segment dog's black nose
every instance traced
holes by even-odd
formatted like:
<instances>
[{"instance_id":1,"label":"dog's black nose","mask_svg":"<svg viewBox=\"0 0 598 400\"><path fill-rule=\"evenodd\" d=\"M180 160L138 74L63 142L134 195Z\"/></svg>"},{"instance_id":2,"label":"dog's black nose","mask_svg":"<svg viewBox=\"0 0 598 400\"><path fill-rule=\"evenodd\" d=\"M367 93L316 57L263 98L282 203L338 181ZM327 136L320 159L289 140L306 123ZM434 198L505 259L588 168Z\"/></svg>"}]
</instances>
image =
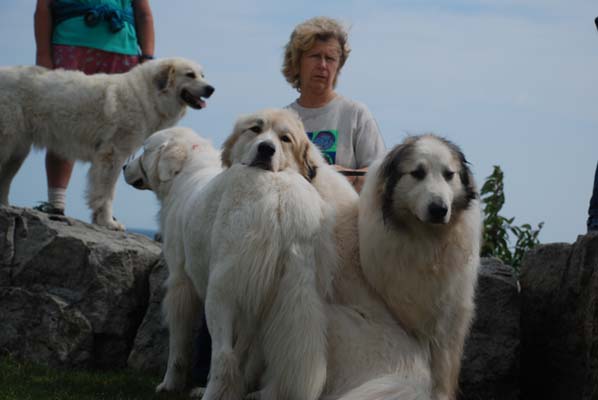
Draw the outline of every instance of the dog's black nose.
<instances>
[{"instance_id":1,"label":"dog's black nose","mask_svg":"<svg viewBox=\"0 0 598 400\"><path fill-rule=\"evenodd\" d=\"M203 97L209 98L213 93L216 90L210 85L209 85L205 87L204 91L204 95Z\"/></svg>"},{"instance_id":2,"label":"dog's black nose","mask_svg":"<svg viewBox=\"0 0 598 400\"><path fill-rule=\"evenodd\" d=\"M448 210L448 208L444 203L440 203L434 202L429 205L428 210L428 211L433 222L442 222L447 214Z\"/></svg>"},{"instance_id":3,"label":"dog's black nose","mask_svg":"<svg viewBox=\"0 0 598 400\"><path fill-rule=\"evenodd\" d=\"M275 147L273 143L269 142L263 142L258 145L258 157L266 159L270 159L275 152Z\"/></svg>"}]
</instances>

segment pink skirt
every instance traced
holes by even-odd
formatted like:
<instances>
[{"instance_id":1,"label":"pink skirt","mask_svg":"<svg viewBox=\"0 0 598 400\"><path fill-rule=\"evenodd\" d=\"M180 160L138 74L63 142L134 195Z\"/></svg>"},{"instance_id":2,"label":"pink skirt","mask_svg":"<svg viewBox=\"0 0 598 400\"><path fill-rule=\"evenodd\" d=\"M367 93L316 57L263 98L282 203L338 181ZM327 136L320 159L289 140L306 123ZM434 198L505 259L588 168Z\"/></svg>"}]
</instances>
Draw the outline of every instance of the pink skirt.
<instances>
[{"instance_id":1,"label":"pink skirt","mask_svg":"<svg viewBox=\"0 0 598 400\"><path fill-rule=\"evenodd\" d=\"M60 45L55 45L52 46L53 52L53 58L54 68L61 68L71 70L79 70L86 74L105 73L111 74L114 73L125 73L138 64L138 56L108 52L97 49L76 46Z\"/></svg>"}]
</instances>

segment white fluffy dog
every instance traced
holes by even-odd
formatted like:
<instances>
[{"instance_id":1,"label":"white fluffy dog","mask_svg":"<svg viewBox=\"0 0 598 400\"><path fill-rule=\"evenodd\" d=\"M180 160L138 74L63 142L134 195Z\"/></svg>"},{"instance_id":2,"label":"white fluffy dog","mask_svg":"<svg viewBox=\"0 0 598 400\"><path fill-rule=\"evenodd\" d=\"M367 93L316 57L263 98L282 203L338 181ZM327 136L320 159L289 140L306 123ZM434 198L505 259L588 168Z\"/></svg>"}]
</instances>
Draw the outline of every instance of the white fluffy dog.
<instances>
[{"instance_id":1,"label":"white fluffy dog","mask_svg":"<svg viewBox=\"0 0 598 400\"><path fill-rule=\"evenodd\" d=\"M481 215L478 197L473 178L462 153L455 145L434 135L424 135L410 138L395 148L380 162L371 167L360 199L359 230L362 272L369 284L380 296L403 328L427 347L430 353L430 368L432 376L432 399L455 399L463 347L474 312L474 294L478 271L481 234Z\"/></svg>"},{"instance_id":2,"label":"white fluffy dog","mask_svg":"<svg viewBox=\"0 0 598 400\"><path fill-rule=\"evenodd\" d=\"M239 119L224 147L222 161L228 168L205 185L200 177L202 153L193 151L192 141L167 139L164 133L148 138L144 154L125 169L126 181L140 188L152 188L162 203L160 218L164 241L164 253L170 270L164 307L170 331L169 358L166 375L157 390L174 390L183 388L190 355L191 323L198 315L199 298L204 301L207 322L212 338L211 376L203 399L240 399L247 391L260 390L253 396L262 399L318 399L326 379L326 321L322 299L327 293L332 272L335 259L332 232L334 213L322 200L310 182L317 174L316 163L323 163L321 156L305 136L302 125L292 113L282 110L267 110Z\"/></svg>"},{"instance_id":3,"label":"white fluffy dog","mask_svg":"<svg viewBox=\"0 0 598 400\"><path fill-rule=\"evenodd\" d=\"M10 184L32 147L49 149L66 159L92 162L88 177L87 202L92 211L92 222L117 230L125 228L112 218L112 205L116 182L121 168L128 156L136 150L150 134L158 130L175 125L183 116L187 106L198 109L205 107L204 98L209 97L215 89L206 82L201 66L184 59L174 58L146 62L123 74L106 74L86 75L80 71L52 70L34 66L0 68L0 161L0 204L8 205Z\"/></svg>"}]
</instances>

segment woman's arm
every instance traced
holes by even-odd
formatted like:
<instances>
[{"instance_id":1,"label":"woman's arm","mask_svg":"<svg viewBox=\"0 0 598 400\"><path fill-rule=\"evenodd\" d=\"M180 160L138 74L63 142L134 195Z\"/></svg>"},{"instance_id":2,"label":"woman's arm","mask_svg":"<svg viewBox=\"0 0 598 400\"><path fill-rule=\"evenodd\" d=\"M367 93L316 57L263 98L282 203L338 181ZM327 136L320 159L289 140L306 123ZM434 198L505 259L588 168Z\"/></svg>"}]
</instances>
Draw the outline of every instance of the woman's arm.
<instances>
[{"instance_id":1,"label":"woman's arm","mask_svg":"<svg viewBox=\"0 0 598 400\"><path fill-rule=\"evenodd\" d=\"M134 6L136 32L138 41L142 54L148 56L154 56L155 46L155 38L153 18L152 12L148 0L135 0L133 4ZM142 57L139 62L146 61Z\"/></svg>"},{"instance_id":2,"label":"woman's arm","mask_svg":"<svg viewBox=\"0 0 598 400\"><path fill-rule=\"evenodd\" d=\"M52 40L53 24L51 10L50 11L51 0L38 0L37 3L34 15L34 33L36 45L36 65L52 69L54 67L52 59Z\"/></svg>"}]
</instances>

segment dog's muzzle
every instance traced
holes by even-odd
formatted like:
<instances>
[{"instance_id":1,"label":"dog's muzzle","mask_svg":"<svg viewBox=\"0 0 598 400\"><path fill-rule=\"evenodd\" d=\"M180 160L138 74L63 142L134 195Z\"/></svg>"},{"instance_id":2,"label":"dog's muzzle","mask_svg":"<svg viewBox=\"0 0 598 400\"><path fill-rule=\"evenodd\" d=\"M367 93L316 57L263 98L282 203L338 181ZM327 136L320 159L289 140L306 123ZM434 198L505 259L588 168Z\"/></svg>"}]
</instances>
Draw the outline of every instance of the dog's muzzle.
<instances>
[{"instance_id":1,"label":"dog's muzzle","mask_svg":"<svg viewBox=\"0 0 598 400\"><path fill-rule=\"evenodd\" d=\"M133 182L129 183L132 186L137 189L142 190L148 189L145 184L145 180L147 180L147 174L141 160L139 160L139 164L140 172L142 173L142 177L139 178ZM127 162L123 165L122 169L125 176L126 178L126 172L127 168L130 164L130 163L135 157L134 153L133 155L132 155L128 158Z\"/></svg>"},{"instance_id":2,"label":"dog's muzzle","mask_svg":"<svg viewBox=\"0 0 598 400\"><path fill-rule=\"evenodd\" d=\"M268 141L266 141L259 144L257 148L257 153L255 158L249 166L261 168L267 170L272 170L272 158L276 151L276 149L273 143Z\"/></svg>"},{"instance_id":3,"label":"dog's muzzle","mask_svg":"<svg viewBox=\"0 0 598 400\"><path fill-rule=\"evenodd\" d=\"M181 98L186 104L192 108L197 109L201 109L206 107L205 99L209 98L215 90L211 85L205 85L199 93L193 93L187 89L183 89L181 93Z\"/></svg>"}]
</instances>

